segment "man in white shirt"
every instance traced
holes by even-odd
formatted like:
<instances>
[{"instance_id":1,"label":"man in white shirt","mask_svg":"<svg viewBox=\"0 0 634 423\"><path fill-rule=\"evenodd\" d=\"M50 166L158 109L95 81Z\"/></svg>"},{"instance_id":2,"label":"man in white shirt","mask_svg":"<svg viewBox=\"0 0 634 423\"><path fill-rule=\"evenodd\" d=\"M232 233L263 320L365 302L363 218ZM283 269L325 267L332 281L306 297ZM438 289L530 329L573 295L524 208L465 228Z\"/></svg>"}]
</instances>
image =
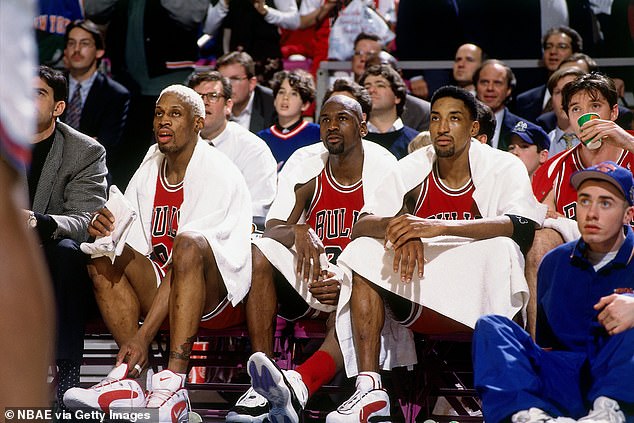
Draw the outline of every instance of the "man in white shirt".
<instances>
[{"instance_id":1,"label":"man in white shirt","mask_svg":"<svg viewBox=\"0 0 634 423\"><path fill-rule=\"evenodd\" d=\"M232 84L217 71L196 72L189 78L188 86L201 95L205 104L205 122L200 136L229 157L238 168L244 177L251 195L254 223L263 225L268 210L276 194L277 178L277 169L276 162L269 148L264 141L237 123L228 121L233 105L232 94Z\"/></svg>"}]
</instances>

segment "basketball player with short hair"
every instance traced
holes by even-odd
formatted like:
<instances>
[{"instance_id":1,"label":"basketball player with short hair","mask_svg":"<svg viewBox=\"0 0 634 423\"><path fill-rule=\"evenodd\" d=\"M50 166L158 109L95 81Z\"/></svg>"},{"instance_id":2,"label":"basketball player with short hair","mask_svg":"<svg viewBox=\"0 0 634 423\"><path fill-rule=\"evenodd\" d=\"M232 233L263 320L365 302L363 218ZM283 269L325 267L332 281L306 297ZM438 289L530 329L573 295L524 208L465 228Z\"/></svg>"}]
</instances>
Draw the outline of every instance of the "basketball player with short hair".
<instances>
[{"instance_id":1,"label":"basketball player with short hair","mask_svg":"<svg viewBox=\"0 0 634 423\"><path fill-rule=\"evenodd\" d=\"M527 289L522 267L522 252L530 246L535 228L543 219L545 212L535 201L524 165L520 161L473 138L478 132L476 99L463 88L448 86L437 90L432 99L430 131L433 144L415 151L400 161L397 174L385 176L381 185L366 202L361 216L353 229L353 240L339 258L339 264L344 270L345 280L352 275L352 292L345 298L343 288L337 311L336 328L342 351L348 376L357 375L355 394L327 417L327 422L358 422L361 416L371 419L390 415L390 401L378 374L381 363L386 368L403 365L395 361L380 363L380 335L386 320L385 305L394 320L416 332L427 333L470 332L480 315L496 310L511 317L521 312L525 303ZM397 343L396 347L405 349L412 338ZM390 350L391 357L399 357L399 350ZM487 271L492 266L496 272Z\"/></svg>"},{"instance_id":2,"label":"basketball player with short hair","mask_svg":"<svg viewBox=\"0 0 634 423\"><path fill-rule=\"evenodd\" d=\"M172 415L180 421L187 421L189 407L185 376L193 344L200 325L215 328L223 328L242 322L244 317L241 301L248 291L251 271L250 240L251 218L251 203L246 184L240 172L228 158L199 137L204 124L205 108L201 96L190 88L180 85L171 85L163 90L156 104L153 125L156 140L130 182L125 195L138 217L131 225L122 254L112 261L109 257L98 257L91 260L89 267L96 298L105 322L120 348L115 367L104 381L88 389L73 388L64 395L64 403L71 408L85 407L106 410L111 406L158 408L159 422L172 422ZM170 327L170 354L167 368L153 376L147 396L137 382L129 377L137 377L148 363L148 347L168 315ZM103 208L96 213L88 229L90 236L99 237L111 235L118 223L109 209ZM125 392L126 400L121 399L121 391Z\"/></svg>"},{"instance_id":3,"label":"basketball player with short hair","mask_svg":"<svg viewBox=\"0 0 634 423\"><path fill-rule=\"evenodd\" d=\"M253 241L253 273L251 289L246 302L248 330L254 353L249 360L247 369L252 379L252 388L240 398L227 417L227 421L245 421L260 422L267 418L273 422L298 422L309 395L331 379L342 366L341 352L334 333L334 315L340 291L341 272L336 266L338 256L350 241L351 232L366 198L378 185L381 175L394 169L397 162L390 152L380 146L362 139L368 132L359 103L348 96L334 95L323 105L319 117L321 143L301 148L291 156L280 174L277 196L268 215L264 237ZM327 335L320 349L296 370L281 371L272 360L275 318L277 313L289 321L304 317L329 317Z\"/></svg>"}]
</instances>

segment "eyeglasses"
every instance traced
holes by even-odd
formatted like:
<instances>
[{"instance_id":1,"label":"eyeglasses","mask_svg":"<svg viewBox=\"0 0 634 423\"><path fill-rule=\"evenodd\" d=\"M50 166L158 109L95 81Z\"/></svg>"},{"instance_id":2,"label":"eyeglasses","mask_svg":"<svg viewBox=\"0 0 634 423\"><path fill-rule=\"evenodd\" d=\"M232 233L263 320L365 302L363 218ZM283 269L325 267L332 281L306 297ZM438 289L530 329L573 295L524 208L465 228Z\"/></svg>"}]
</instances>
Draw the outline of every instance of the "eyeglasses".
<instances>
[{"instance_id":1,"label":"eyeglasses","mask_svg":"<svg viewBox=\"0 0 634 423\"><path fill-rule=\"evenodd\" d=\"M249 79L249 77L247 76L232 76L227 78L231 81L231 83L243 81Z\"/></svg>"},{"instance_id":2,"label":"eyeglasses","mask_svg":"<svg viewBox=\"0 0 634 423\"><path fill-rule=\"evenodd\" d=\"M224 95L217 92L211 92L207 93L200 93L200 95L204 102L215 103L213 104L218 103L219 99L225 97Z\"/></svg>"},{"instance_id":3,"label":"eyeglasses","mask_svg":"<svg viewBox=\"0 0 634 423\"><path fill-rule=\"evenodd\" d=\"M544 45L544 50L558 49L559 50L566 50L571 48L571 45L566 43L547 43L545 44Z\"/></svg>"}]
</instances>

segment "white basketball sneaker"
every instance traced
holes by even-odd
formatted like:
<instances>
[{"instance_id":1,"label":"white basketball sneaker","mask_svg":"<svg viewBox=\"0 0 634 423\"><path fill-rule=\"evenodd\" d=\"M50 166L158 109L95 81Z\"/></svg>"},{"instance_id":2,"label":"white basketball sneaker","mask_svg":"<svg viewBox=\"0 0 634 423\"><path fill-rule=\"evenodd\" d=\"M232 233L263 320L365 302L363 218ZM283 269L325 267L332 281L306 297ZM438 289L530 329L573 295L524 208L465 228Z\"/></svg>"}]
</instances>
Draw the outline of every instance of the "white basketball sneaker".
<instances>
[{"instance_id":1,"label":"white basketball sneaker","mask_svg":"<svg viewBox=\"0 0 634 423\"><path fill-rule=\"evenodd\" d=\"M151 388L148 392L146 408L157 408L159 412L159 423L188 423L190 407L188 394L184 386L184 379L180 376L167 369L153 375L152 379Z\"/></svg>"},{"instance_id":2,"label":"white basketball sneaker","mask_svg":"<svg viewBox=\"0 0 634 423\"><path fill-rule=\"evenodd\" d=\"M379 380L368 374L361 373L357 377L356 385L357 389L354 394L334 411L328 414L326 419L326 423L353 423L373 421L373 422L390 421L390 400L386 391L382 388Z\"/></svg>"},{"instance_id":3,"label":"white basketball sneaker","mask_svg":"<svg viewBox=\"0 0 634 423\"><path fill-rule=\"evenodd\" d=\"M125 409L144 407L146 403L144 391L136 380L126 378L128 373L128 367L126 363L122 363L111 371L106 378L99 383L89 388L72 388L66 391L63 398L64 404L69 408L89 408L101 410L107 413L110 408Z\"/></svg>"},{"instance_id":4,"label":"white basketball sneaker","mask_svg":"<svg viewBox=\"0 0 634 423\"><path fill-rule=\"evenodd\" d=\"M303 410L308 399L308 389L297 372L293 370L281 370L271 359L261 352L256 352L248 359L247 370L251 378L253 389L268 401L270 408L267 416L272 423L297 423L303 420Z\"/></svg>"}]
</instances>

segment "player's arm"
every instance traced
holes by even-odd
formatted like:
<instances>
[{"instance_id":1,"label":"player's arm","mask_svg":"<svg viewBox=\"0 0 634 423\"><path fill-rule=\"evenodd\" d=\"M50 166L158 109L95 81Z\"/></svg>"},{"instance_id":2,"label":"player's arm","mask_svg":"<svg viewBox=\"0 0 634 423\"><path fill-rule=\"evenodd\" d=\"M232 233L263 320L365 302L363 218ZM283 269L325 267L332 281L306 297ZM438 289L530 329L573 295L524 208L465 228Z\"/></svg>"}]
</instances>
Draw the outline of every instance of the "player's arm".
<instances>
[{"instance_id":1,"label":"player's arm","mask_svg":"<svg viewBox=\"0 0 634 423\"><path fill-rule=\"evenodd\" d=\"M401 210L393 217L381 217L368 213L363 213L354 225L352 230L351 239L362 237L385 238L388 225L391 221L399 216L409 212L413 210L416 199L420 190L420 185L405 195Z\"/></svg>"},{"instance_id":2,"label":"player's arm","mask_svg":"<svg viewBox=\"0 0 634 423\"><path fill-rule=\"evenodd\" d=\"M594 119L587 122L582 127L579 138L584 143L592 139L596 138L632 153L634 153L634 135L619 126L614 120Z\"/></svg>"},{"instance_id":3,"label":"player's arm","mask_svg":"<svg viewBox=\"0 0 634 423\"><path fill-rule=\"evenodd\" d=\"M315 179L312 180L296 189L295 192L296 199L294 207L287 221L283 221L276 219L272 219L267 221L265 230L263 236L274 239L290 249L294 244L297 254L297 266L296 271L298 275L303 275L303 280L307 281L318 282L321 268L319 264L319 257L325 250L322 242L311 227L307 224L301 224L297 223L305 210L308 208L315 190Z\"/></svg>"}]
</instances>

